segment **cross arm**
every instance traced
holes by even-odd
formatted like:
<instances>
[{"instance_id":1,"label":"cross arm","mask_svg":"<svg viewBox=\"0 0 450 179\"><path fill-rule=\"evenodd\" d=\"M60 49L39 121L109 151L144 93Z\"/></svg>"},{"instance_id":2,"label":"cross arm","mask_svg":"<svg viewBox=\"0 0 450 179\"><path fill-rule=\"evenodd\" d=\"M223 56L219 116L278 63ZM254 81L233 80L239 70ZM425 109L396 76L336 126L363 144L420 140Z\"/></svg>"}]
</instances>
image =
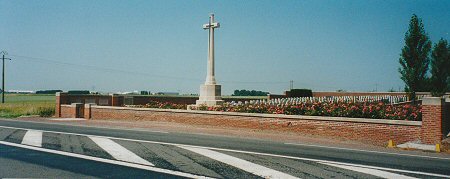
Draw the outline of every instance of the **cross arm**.
<instances>
[{"instance_id":1,"label":"cross arm","mask_svg":"<svg viewBox=\"0 0 450 179\"><path fill-rule=\"evenodd\" d=\"M215 28L219 28L220 26L220 24L216 22L214 23L208 24L204 24L203 27L203 29L209 29L210 27Z\"/></svg>"}]
</instances>

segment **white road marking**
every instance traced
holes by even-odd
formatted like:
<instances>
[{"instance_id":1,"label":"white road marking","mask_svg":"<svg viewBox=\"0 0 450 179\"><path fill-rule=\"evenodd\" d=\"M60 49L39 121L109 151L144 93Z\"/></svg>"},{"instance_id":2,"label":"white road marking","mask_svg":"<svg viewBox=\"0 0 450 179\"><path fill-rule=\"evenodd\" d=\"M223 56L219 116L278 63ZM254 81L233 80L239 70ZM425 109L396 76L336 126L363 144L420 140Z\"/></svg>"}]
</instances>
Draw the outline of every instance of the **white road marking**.
<instances>
[{"instance_id":1,"label":"white road marking","mask_svg":"<svg viewBox=\"0 0 450 179\"><path fill-rule=\"evenodd\" d=\"M38 147L42 147L42 136L43 132L42 131L32 130L28 130L25 134L23 138L21 143L27 145L35 146Z\"/></svg>"},{"instance_id":2,"label":"white road marking","mask_svg":"<svg viewBox=\"0 0 450 179\"><path fill-rule=\"evenodd\" d=\"M409 154L394 153L377 151L364 150L360 149L356 149L344 148L327 146L315 145L306 144L292 143L285 143L283 144L290 145L294 145L310 147L314 147L332 149L343 150L354 151L372 153L382 154L395 155L403 156L414 157L428 158L437 159L445 159L450 160L450 158L445 158L428 156L424 156Z\"/></svg>"},{"instance_id":3,"label":"white road marking","mask_svg":"<svg viewBox=\"0 0 450 179\"><path fill-rule=\"evenodd\" d=\"M88 128L92 128L107 129L119 130L138 131L148 132L161 133L170 133L166 131L149 130L142 128L134 129L136 128L131 129L129 128L113 127L109 127L91 126L82 125L59 123L45 122L27 121L14 120L6 119L0 119L3 121L10 121L23 123L27 123L46 124L53 125L68 126L72 126ZM51 121L51 118L46 119L50 121ZM85 120L79 120L82 121L87 121ZM1 127L7 127L5 126L0 126Z\"/></svg>"},{"instance_id":4,"label":"white road marking","mask_svg":"<svg viewBox=\"0 0 450 179\"><path fill-rule=\"evenodd\" d=\"M110 139L102 137L97 137L89 136L89 138L93 141L100 147L116 159L119 160L127 162L140 164L145 165L153 166L155 165L146 160L138 156L132 152L118 144Z\"/></svg>"},{"instance_id":5,"label":"white road marking","mask_svg":"<svg viewBox=\"0 0 450 179\"><path fill-rule=\"evenodd\" d=\"M63 134L76 135L85 136L102 137L117 140L121 140L137 142L149 143L156 144L169 145L181 147L194 147L213 150L222 151L234 152L239 153L259 155L266 156L284 158L309 161L316 162L325 162L335 164L360 167L376 169L388 171L407 173L439 177L450 178L450 175L444 175L432 173L406 170L389 168L372 166L357 164L346 163L342 162L338 162L323 160L306 158L289 156L257 152L245 151L240 150L226 149L210 147L197 146L191 145L171 143L164 142L150 141L134 139L119 138L117 137L99 136L86 134L74 133L65 132L51 131L46 131L44 132ZM429 158L443 160L450 160L450 158L433 157L425 156L413 155L409 155L405 154L404 156L424 158ZM29 130L29 129L13 127L1 126L0 127L1 128L20 129L25 130Z\"/></svg>"},{"instance_id":6,"label":"white road marking","mask_svg":"<svg viewBox=\"0 0 450 179\"><path fill-rule=\"evenodd\" d=\"M412 174L416 174L430 176L441 177L446 178L450 178L450 175L444 175L432 173L414 171L398 169L389 168L372 166L357 164L355 164L340 162L329 161L325 160L297 157L280 155L274 154L255 152L237 150L229 149L225 149L209 147L198 147L201 148L209 149L213 150L224 151L240 153L258 155L274 157L285 158L289 159L302 160L316 162L321 163L319 162L334 164L352 166L376 169L388 171L399 172ZM190 146L188 145L184 145L181 144L177 145L174 146ZM147 142L150 143L155 143L153 142Z\"/></svg>"},{"instance_id":7,"label":"white road marking","mask_svg":"<svg viewBox=\"0 0 450 179\"><path fill-rule=\"evenodd\" d=\"M404 179L417 179L414 177L412 177L404 175L393 173L375 169L359 167L343 165L340 165L323 162L319 162L319 163L327 165L344 169L349 170L355 171L357 172L364 173L375 176L385 178L391 179L390 178L395 179L399 178Z\"/></svg>"},{"instance_id":8,"label":"white road marking","mask_svg":"<svg viewBox=\"0 0 450 179\"><path fill-rule=\"evenodd\" d=\"M272 169L256 164L228 155L207 149L192 147L182 146L181 148L191 151L196 153L227 164L241 169L243 170L262 177L265 178L278 178L283 179L294 178L298 178Z\"/></svg>"},{"instance_id":9,"label":"white road marking","mask_svg":"<svg viewBox=\"0 0 450 179\"><path fill-rule=\"evenodd\" d=\"M205 176L195 175L191 174L182 172L169 170L150 166L131 163L114 160L107 159L89 156L78 154L61 151L54 150L37 147L13 143L2 141L0 141L0 144L17 147L22 148L39 151L49 153L61 155L78 158L95 161L112 164L141 169L150 171L162 173L179 176L181 177L194 178L210 178Z\"/></svg>"}]
</instances>

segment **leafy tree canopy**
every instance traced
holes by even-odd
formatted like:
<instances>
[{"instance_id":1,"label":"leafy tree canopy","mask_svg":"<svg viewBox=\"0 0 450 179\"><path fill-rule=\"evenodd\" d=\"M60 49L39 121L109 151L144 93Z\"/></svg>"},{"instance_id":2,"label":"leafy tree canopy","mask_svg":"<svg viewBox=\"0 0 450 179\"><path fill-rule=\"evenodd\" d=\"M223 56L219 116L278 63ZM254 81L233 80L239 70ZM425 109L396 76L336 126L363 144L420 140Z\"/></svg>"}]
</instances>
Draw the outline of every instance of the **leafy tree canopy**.
<instances>
[{"instance_id":1,"label":"leafy tree canopy","mask_svg":"<svg viewBox=\"0 0 450 179\"><path fill-rule=\"evenodd\" d=\"M399 69L401 75L401 79L405 82L405 91L411 92L411 97L414 102L415 98L415 92L420 91L427 91L427 76L426 76L430 62L429 55L431 48L431 42L429 38L424 29L424 26L421 19L420 19L414 14L411 18L408 31L406 32L404 40L405 40L405 45L402 49L401 55L399 59L399 62L401 66Z\"/></svg>"}]
</instances>

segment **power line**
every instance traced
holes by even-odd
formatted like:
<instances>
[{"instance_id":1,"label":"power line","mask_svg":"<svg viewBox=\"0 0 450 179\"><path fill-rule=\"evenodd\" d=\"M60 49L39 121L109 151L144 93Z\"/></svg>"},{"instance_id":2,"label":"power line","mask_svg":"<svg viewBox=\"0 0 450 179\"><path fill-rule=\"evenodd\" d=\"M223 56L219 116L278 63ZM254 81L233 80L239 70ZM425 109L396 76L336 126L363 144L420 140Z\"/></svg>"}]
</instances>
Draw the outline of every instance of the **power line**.
<instances>
[{"instance_id":1,"label":"power line","mask_svg":"<svg viewBox=\"0 0 450 179\"><path fill-rule=\"evenodd\" d=\"M79 64L63 62L48 59L44 58L32 57L20 55L9 55L21 59L26 60L37 61L47 63L51 63L60 65L71 66L76 66L83 67L88 69L99 70L107 72L111 72L129 74L139 75L149 77L163 78L168 79L172 79L188 81L194 81L198 82L203 80L199 79L189 78L172 76L162 75L153 74L149 73L141 72L130 71L118 69L102 67L90 65ZM222 83L235 84L286 84L286 82L276 81L235 81L225 80L220 82Z\"/></svg>"},{"instance_id":2,"label":"power line","mask_svg":"<svg viewBox=\"0 0 450 179\"><path fill-rule=\"evenodd\" d=\"M131 71L116 69L112 68L108 68L90 65L77 64L73 63L62 62L54 60L52 60L41 58L24 56L16 55L10 55L12 56L20 58L27 60L34 60L43 62L69 66L77 66L95 70L99 70L107 72L114 72L127 74L131 74L147 76L153 77L164 78L175 79L182 80L199 81L199 79L188 78L171 76L159 75L148 73Z\"/></svg>"}]
</instances>

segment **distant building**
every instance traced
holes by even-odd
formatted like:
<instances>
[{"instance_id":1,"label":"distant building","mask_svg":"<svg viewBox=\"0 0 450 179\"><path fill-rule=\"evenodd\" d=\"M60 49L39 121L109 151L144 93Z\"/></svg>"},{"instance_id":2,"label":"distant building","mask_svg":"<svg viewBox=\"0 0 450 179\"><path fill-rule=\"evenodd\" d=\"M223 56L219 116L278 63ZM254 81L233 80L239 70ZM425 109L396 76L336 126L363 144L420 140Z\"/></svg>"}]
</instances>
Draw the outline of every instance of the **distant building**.
<instances>
[{"instance_id":1,"label":"distant building","mask_svg":"<svg viewBox=\"0 0 450 179\"><path fill-rule=\"evenodd\" d=\"M26 90L6 90L6 93L10 93L23 94L29 94L36 93L34 91ZM1 92L1 88L0 90Z\"/></svg>"}]
</instances>

